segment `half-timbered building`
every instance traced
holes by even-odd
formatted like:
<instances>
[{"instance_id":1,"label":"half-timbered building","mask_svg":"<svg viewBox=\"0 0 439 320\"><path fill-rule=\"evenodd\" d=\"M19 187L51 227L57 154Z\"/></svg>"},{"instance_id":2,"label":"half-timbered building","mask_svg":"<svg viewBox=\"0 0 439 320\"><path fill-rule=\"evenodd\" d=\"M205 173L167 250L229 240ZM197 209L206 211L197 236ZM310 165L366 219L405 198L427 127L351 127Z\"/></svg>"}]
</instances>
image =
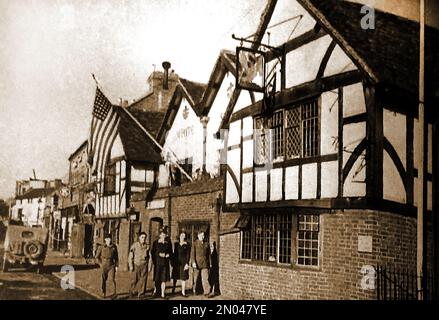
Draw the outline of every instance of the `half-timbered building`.
<instances>
[{"instance_id":1,"label":"half-timbered building","mask_svg":"<svg viewBox=\"0 0 439 320\"><path fill-rule=\"evenodd\" d=\"M234 108L233 102L228 107L221 129L228 129L226 173L224 183L223 219L230 229L222 231L220 246L220 268L222 293L231 298L318 299L363 299L376 297L376 286L365 280L375 265L385 265L400 269L416 270L416 194L418 169L422 160L425 171L425 207L427 243L437 243L437 238L431 238L437 212L437 174L438 170L437 145L439 50L439 32L428 27L426 35L426 94L425 157L420 159L416 152L418 118L419 24L375 9L375 29L362 29L361 5L345 1L298 0L294 1L270 1L263 15L253 45L271 42L264 54L269 69L276 69L277 84L269 101L262 99L244 108ZM276 24L284 11L293 12L299 18L282 25L283 30L272 27L267 38L266 26ZM428 245L428 256L437 255L433 245Z\"/></svg>"}]
</instances>

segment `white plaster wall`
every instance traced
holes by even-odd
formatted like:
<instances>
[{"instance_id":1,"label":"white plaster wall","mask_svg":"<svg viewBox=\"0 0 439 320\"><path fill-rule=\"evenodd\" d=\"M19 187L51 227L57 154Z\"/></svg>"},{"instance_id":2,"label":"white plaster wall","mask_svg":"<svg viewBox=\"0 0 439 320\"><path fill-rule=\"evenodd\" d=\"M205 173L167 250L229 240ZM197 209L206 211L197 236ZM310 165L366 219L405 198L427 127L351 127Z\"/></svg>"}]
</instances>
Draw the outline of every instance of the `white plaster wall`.
<instances>
[{"instance_id":1,"label":"white plaster wall","mask_svg":"<svg viewBox=\"0 0 439 320\"><path fill-rule=\"evenodd\" d=\"M384 151L383 162L383 195L384 199L390 200L402 203L406 203L406 192L401 178L395 165L387 152L388 151Z\"/></svg>"},{"instance_id":2,"label":"white plaster wall","mask_svg":"<svg viewBox=\"0 0 439 320\"><path fill-rule=\"evenodd\" d=\"M316 199L317 193L317 166L316 162L311 164L306 164L302 166L302 199Z\"/></svg>"},{"instance_id":3,"label":"white plaster wall","mask_svg":"<svg viewBox=\"0 0 439 320\"><path fill-rule=\"evenodd\" d=\"M307 44L287 54L286 59L286 87L289 88L311 81L315 79L322 59L328 47L332 40L330 36L326 34L326 36Z\"/></svg>"},{"instance_id":4,"label":"white plaster wall","mask_svg":"<svg viewBox=\"0 0 439 320\"><path fill-rule=\"evenodd\" d=\"M321 165L321 198L333 198L337 197L338 193L338 161L332 161L330 162L323 162Z\"/></svg>"},{"instance_id":5,"label":"white plaster wall","mask_svg":"<svg viewBox=\"0 0 439 320\"><path fill-rule=\"evenodd\" d=\"M120 136L118 133L113 144L111 148L110 155L110 159L118 157L124 156L125 152L123 148L123 145L121 141Z\"/></svg>"},{"instance_id":6,"label":"white plaster wall","mask_svg":"<svg viewBox=\"0 0 439 320\"><path fill-rule=\"evenodd\" d=\"M242 189L242 202L252 202L253 186L253 173L245 173L247 174L243 174Z\"/></svg>"},{"instance_id":7,"label":"white plaster wall","mask_svg":"<svg viewBox=\"0 0 439 320\"><path fill-rule=\"evenodd\" d=\"M366 195L366 186L365 179L366 169L361 170L358 175L354 177L356 171L360 166L362 159L360 156L354 164L353 168L349 173L345 181L343 189L343 197L361 197ZM365 153L361 154L364 155Z\"/></svg>"},{"instance_id":8,"label":"white plaster wall","mask_svg":"<svg viewBox=\"0 0 439 320\"><path fill-rule=\"evenodd\" d=\"M229 101L228 90L232 84L233 88L235 84L235 78L231 73L227 73L209 111L208 116L209 120L207 126L206 153L206 170L213 176L219 175L220 152L223 148L223 140L218 139L214 136L218 130Z\"/></svg>"},{"instance_id":9,"label":"white plaster wall","mask_svg":"<svg viewBox=\"0 0 439 320\"><path fill-rule=\"evenodd\" d=\"M388 110L384 109L383 114L383 125L384 135L389 141L392 145L396 151L405 168L406 168L406 148L407 150L406 141L406 116L402 114L393 112Z\"/></svg>"},{"instance_id":10,"label":"white plaster wall","mask_svg":"<svg viewBox=\"0 0 439 320\"><path fill-rule=\"evenodd\" d=\"M337 142L338 134L338 91L334 92L330 91L328 92L324 92L321 97L321 141L320 145L321 151L321 155L333 154L338 152Z\"/></svg>"},{"instance_id":11,"label":"white plaster wall","mask_svg":"<svg viewBox=\"0 0 439 320\"><path fill-rule=\"evenodd\" d=\"M282 200L282 168L277 168L279 169L272 169L270 173L270 201L275 201Z\"/></svg>"},{"instance_id":12,"label":"white plaster wall","mask_svg":"<svg viewBox=\"0 0 439 320\"><path fill-rule=\"evenodd\" d=\"M164 145L165 150L172 150L179 160L181 160L192 157L192 168L193 172L191 174L202 167L203 155L202 157L203 149L203 127L199 119L189 103L186 99L182 99L172 126L167 134ZM186 106L188 107L188 114L186 120L182 114Z\"/></svg>"},{"instance_id":13,"label":"white plaster wall","mask_svg":"<svg viewBox=\"0 0 439 320\"><path fill-rule=\"evenodd\" d=\"M362 123L357 123L345 125L343 129L343 145L344 149L343 158L343 167L348 160L359 143L365 138L366 134L366 123L364 122Z\"/></svg>"},{"instance_id":14,"label":"white plaster wall","mask_svg":"<svg viewBox=\"0 0 439 320\"><path fill-rule=\"evenodd\" d=\"M238 203L239 201L239 196L237 188L236 188L232 178L231 177L229 172L227 172L226 179L226 203L230 203L228 204L234 203Z\"/></svg>"},{"instance_id":15,"label":"white plaster wall","mask_svg":"<svg viewBox=\"0 0 439 320\"><path fill-rule=\"evenodd\" d=\"M267 171L263 170L259 171L255 171L255 179L256 187L255 185L256 190L255 199L256 202L265 201L267 201Z\"/></svg>"},{"instance_id":16,"label":"white plaster wall","mask_svg":"<svg viewBox=\"0 0 439 320\"><path fill-rule=\"evenodd\" d=\"M337 74L354 70L357 70L357 68L351 60L344 52L338 44L333 51L329 60L326 68L324 74L325 77L335 75Z\"/></svg>"},{"instance_id":17,"label":"white plaster wall","mask_svg":"<svg viewBox=\"0 0 439 320\"><path fill-rule=\"evenodd\" d=\"M365 100L362 83L355 83L357 84L350 85L343 88L343 116L346 117L359 114L366 112L366 107Z\"/></svg>"},{"instance_id":18,"label":"white plaster wall","mask_svg":"<svg viewBox=\"0 0 439 320\"><path fill-rule=\"evenodd\" d=\"M285 170L285 199L288 200L297 200L298 198L298 166L295 166L291 167L287 167Z\"/></svg>"}]
</instances>

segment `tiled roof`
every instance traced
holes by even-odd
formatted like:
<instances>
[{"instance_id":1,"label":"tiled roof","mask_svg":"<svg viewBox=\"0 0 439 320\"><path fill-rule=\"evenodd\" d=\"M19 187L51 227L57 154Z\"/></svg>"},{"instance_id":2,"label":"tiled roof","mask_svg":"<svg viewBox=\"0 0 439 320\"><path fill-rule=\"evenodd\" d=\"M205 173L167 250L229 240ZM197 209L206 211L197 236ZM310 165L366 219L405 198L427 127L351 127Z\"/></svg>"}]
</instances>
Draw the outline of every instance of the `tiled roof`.
<instances>
[{"instance_id":1,"label":"tiled roof","mask_svg":"<svg viewBox=\"0 0 439 320\"><path fill-rule=\"evenodd\" d=\"M413 93L417 93L418 89L419 67L419 23L394 15L377 10L375 10L375 29L363 30L360 25L361 19L365 16L361 12L361 4L338 0L298 0L307 9L336 40L361 68L375 81ZM439 96L439 81L437 76L439 72L439 30L426 26L426 75L426 90L427 94Z\"/></svg>"},{"instance_id":2,"label":"tiled roof","mask_svg":"<svg viewBox=\"0 0 439 320\"><path fill-rule=\"evenodd\" d=\"M197 115L198 116L200 116L202 112L203 108L199 104L200 101L207 86L208 85L196 82L195 82L182 78L179 79L179 80L183 90L183 92L186 91L189 96L188 98L192 100L191 105L193 102L193 108Z\"/></svg>"},{"instance_id":3,"label":"tiled roof","mask_svg":"<svg viewBox=\"0 0 439 320\"><path fill-rule=\"evenodd\" d=\"M37 188L35 189L31 189L22 195L16 197L17 200L26 199L31 199L43 197L50 195L55 189L53 188Z\"/></svg>"},{"instance_id":4,"label":"tiled roof","mask_svg":"<svg viewBox=\"0 0 439 320\"><path fill-rule=\"evenodd\" d=\"M237 56L232 52L227 50L222 50L219 55L211 73L208 83L207 87L203 95L202 100L200 104L203 108L202 114L207 116L218 92L224 79L225 75L229 72L235 75L236 71L235 61Z\"/></svg>"},{"instance_id":5,"label":"tiled roof","mask_svg":"<svg viewBox=\"0 0 439 320\"><path fill-rule=\"evenodd\" d=\"M161 163L162 161L160 151L151 140L131 118L120 107L116 107L121 119L119 126L119 133L127 160L152 163ZM160 125L163 120L165 113L161 112L134 110L128 110L142 125L150 134L156 137Z\"/></svg>"}]
</instances>

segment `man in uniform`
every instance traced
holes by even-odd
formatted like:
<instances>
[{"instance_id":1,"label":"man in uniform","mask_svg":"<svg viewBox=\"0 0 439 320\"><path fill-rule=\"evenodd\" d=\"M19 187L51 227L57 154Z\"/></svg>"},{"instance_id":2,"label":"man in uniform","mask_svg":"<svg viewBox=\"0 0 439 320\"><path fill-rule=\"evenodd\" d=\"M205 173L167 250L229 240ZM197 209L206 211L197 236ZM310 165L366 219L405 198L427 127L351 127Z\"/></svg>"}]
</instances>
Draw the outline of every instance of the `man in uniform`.
<instances>
[{"instance_id":1,"label":"man in uniform","mask_svg":"<svg viewBox=\"0 0 439 320\"><path fill-rule=\"evenodd\" d=\"M97 249L96 258L101 268L102 289L102 293L104 298L106 297L106 283L109 277L113 284L114 292L113 296L117 295L116 294L116 285L115 274L117 270L118 266L118 253L116 245L112 244L112 239L110 234L106 234L104 237L105 244Z\"/></svg>"},{"instance_id":2,"label":"man in uniform","mask_svg":"<svg viewBox=\"0 0 439 320\"><path fill-rule=\"evenodd\" d=\"M138 237L138 241L131 246L128 259L129 269L132 273L132 280L130 292L130 295L133 296L137 294L139 298L146 293L146 286L148 274L148 264L150 257L150 250L149 246L146 242L147 233L141 232Z\"/></svg>"},{"instance_id":3,"label":"man in uniform","mask_svg":"<svg viewBox=\"0 0 439 320\"><path fill-rule=\"evenodd\" d=\"M192 245L190 263L193 268L193 275L194 279L193 290L195 296L196 294L196 286L198 278L201 272L201 277L203 289L205 297L209 297L210 298L214 296L213 294L209 294L210 292L209 276L210 262L210 254L211 252L209 243L204 241L205 234L203 230L198 233L198 238Z\"/></svg>"}]
</instances>

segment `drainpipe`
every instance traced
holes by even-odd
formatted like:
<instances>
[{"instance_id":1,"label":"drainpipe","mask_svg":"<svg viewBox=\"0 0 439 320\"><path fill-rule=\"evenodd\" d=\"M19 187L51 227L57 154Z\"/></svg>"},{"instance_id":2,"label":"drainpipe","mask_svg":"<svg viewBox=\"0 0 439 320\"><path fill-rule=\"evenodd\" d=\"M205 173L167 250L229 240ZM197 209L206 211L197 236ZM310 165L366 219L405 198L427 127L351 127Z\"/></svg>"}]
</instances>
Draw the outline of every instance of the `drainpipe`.
<instances>
[{"instance_id":1,"label":"drainpipe","mask_svg":"<svg viewBox=\"0 0 439 320\"><path fill-rule=\"evenodd\" d=\"M206 155L207 149L207 126L209 119L209 117L205 116L206 117L202 117L201 122L203 126L203 147L202 172L204 175L207 171L206 170L206 163L207 153Z\"/></svg>"},{"instance_id":2,"label":"drainpipe","mask_svg":"<svg viewBox=\"0 0 439 320\"><path fill-rule=\"evenodd\" d=\"M424 73L425 55L424 51L425 47L425 0L420 0L420 46L419 51L420 55L419 76L419 88L418 133L417 149L419 162L418 165L418 185L416 197L417 197L417 275L418 279L417 283L418 287L418 299L421 300L424 298L423 292L425 288L423 279L421 277L425 276L424 243L424 182L425 178L424 176L425 138L425 113L424 98L425 94L424 89Z\"/></svg>"}]
</instances>

